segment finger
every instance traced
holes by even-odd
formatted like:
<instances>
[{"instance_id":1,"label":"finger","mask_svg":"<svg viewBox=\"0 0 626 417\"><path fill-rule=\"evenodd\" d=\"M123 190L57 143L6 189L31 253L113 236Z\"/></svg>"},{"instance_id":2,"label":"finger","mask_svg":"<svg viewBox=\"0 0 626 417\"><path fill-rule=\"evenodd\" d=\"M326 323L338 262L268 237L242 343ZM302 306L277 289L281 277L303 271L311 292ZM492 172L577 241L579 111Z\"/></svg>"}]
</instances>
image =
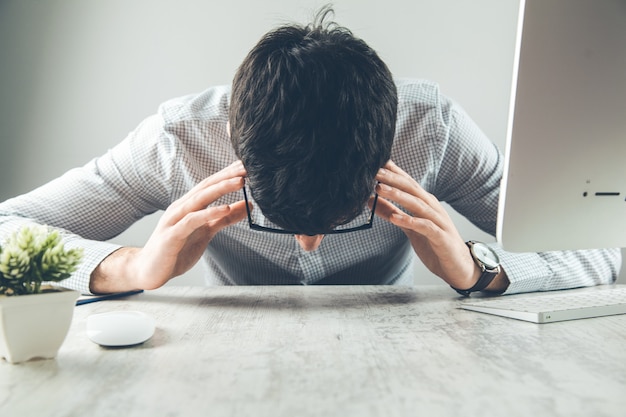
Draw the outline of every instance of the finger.
<instances>
[{"instance_id":1,"label":"finger","mask_svg":"<svg viewBox=\"0 0 626 417\"><path fill-rule=\"evenodd\" d=\"M380 169L376 177L379 182L401 190L415 196L420 198L435 208L439 205L438 201L433 195L429 193L413 178L407 173L390 160L386 163L384 167Z\"/></svg>"},{"instance_id":2,"label":"finger","mask_svg":"<svg viewBox=\"0 0 626 417\"><path fill-rule=\"evenodd\" d=\"M403 207L415 217L424 219L433 223L444 230L448 230L449 226L449 218L445 210L441 211L436 209L430 204L419 197L382 183L381 183L376 186L376 190L379 196L383 197L398 204ZM399 210L393 213L405 214ZM439 202L435 203L440 206Z\"/></svg>"},{"instance_id":3,"label":"finger","mask_svg":"<svg viewBox=\"0 0 626 417\"><path fill-rule=\"evenodd\" d=\"M189 213L178 221L178 222L167 229L171 240L185 241L192 233L199 229L210 225L229 215L231 210L230 205L223 205L219 206L206 208L203 210Z\"/></svg>"},{"instance_id":4,"label":"finger","mask_svg":"<svg viewBox=\"0 0 626 417\"><path fill-rule=\"evenodd\" d=\"M379 195L379 197L377 201L376 210L375 212L376 216L388 221L390 221L391 214L402 211L398 207L388 201ZM368 205L371 211L373 204L374 198L373 197L368 201Z\"/></svg>"},{"instance_id":5,"label":"finger","mask_svg":"<svg viewBox=\"0 0 626 417\"><path fill-rule=\"evenodd\" d=\"M431 244L435 244L445 238L445 233L443 229L429 219L411 216L403 212L399 212L391 214L389 221L395 225L406 231L410 231L418 234L426 238Z\"/></svg>"},{"instance_id":6,"label":"finger","mask_svg":"<svg viewBox=\"0 0 626 417\"><path fill-rule=\"evenodd\" d=\"M246 217L245 201L239 201L233 204L206 208L201 211L193 212L189 213L177 223L168 229L169 237L172 241L184 242L197 230L203 228L208 228L209 232L212 236L225 227L237 223Z\"/></svg>"},{"instance_id":7,"label":"finger","mask_svg":"<svg viewBox=\"0 0 626 417\"><path fill-rule=\"evenodd\" d=\"M403 176L409 179L412 179L412 177L396 164L392 161L394 160L390 160L382 167L392 172Z\"/></svg>"},{"instance_id":8,"label":"finger","mask_svg":"<svg viewBox=\"0 0 626 417\"><path fill-rule=\"evenodd\" d=\"M440 239L442 235L442 230L434 223L431 220L422 218L414 217L407 214L390 202L379 196L376 209L376 215L403 229L406 232L413 232L423 236L431 240Z\"/></svg>"},{"instance_id":9,"label":"finger","mask_svg":"<svg viewBox=\"0 0 626 417\"><path fill-rule=\"evenodd\" d=\"M186 195L190 195L209 186L213 185L225 180L238 177L245 177L247 173L241 161L237 160L230 165L208 177L203 180L199 183L194 186Z\"/></svg>"},{"instance_id":10,"label":"finger","mask_svg":"<svg viewBox=\"0 0 626 417\"><path fill-rule=\"evenodd\" d=\"M223 181L240 177L243 178L247 174L242 162L239 159L230 165L214 174L206 178L197 184L184 195L172 204L176 205L183 205L187 200L192 199L200 192L211 186L219 183Z\"/></svg>"},{"instance_id":11,"label":"finger","mask_svg":"<svg viewBox=\"0 0 626 417\"><path fill-rule=\"evenodd\" d=\"M211 230L212 235L214 235L224 228L231 225L238 223L243 220L247 217L247 211L245 205L245 201L239 201L235 203L230 205L230 210L227 215L215 220L209 222L208 224Z\"/></svg>"},{"instance_id":12,"label":"finger","mask_svg":"<svg viewBox=\"0 0 626 417\"><path fill-rule=\"evenodd\" d=\"M418 212L420 207L426 208L424 205L428 206L437 213L437 217L442 221L447 222L449 218L448 213L436 197L427 191L414 179L391 160L389 160L379 172L376 178L381 184L385 184L403 191L409 195L417 197L420 200L413 200L419 207L408 207L406 202L395 201L415 214L419 214ZM427 212L422 212L422 215L427 215ZM443 226L443 222L438 224ZM387 197L392 198L389 195Z\"/></svg>"},{"instance_id":13,"label":"finger","mask_svg":"<svg viewBox=\"0 0 626 417\"><path fill-rule=\"evenodd\" d=\"M237 177L226 179L216 184L211 185L204 189L198 190L195 193L189 194L173 203L167 210L163 218L167 225L171 225L175 224L190 213L201 211L209 206L223 196L242 189L244 185L244 181L242 177Z\"/></svg>"}]
</instances>

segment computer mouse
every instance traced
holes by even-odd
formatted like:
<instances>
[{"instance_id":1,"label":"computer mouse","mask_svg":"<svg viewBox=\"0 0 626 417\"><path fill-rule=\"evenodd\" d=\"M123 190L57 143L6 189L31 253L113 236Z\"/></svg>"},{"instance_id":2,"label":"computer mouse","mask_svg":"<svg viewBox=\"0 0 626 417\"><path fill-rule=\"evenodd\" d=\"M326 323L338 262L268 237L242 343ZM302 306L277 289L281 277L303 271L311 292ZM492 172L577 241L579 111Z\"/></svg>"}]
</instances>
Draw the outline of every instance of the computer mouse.
<instances>
[{"instance_id":1,"label":"computer mouse","mask_svg":"<svg viewBox=\"0 0 626 417\"><path fill-rule=\"evenodd\" d=\"M155 320L150 316L142 312L136 311L113 311L104 313L95 314L88 317L86 325L88 338L92 341L102 346L109 347L130 346L139 344L144 342L151 338L155 331Z\"/></svg>"}]
</instances>

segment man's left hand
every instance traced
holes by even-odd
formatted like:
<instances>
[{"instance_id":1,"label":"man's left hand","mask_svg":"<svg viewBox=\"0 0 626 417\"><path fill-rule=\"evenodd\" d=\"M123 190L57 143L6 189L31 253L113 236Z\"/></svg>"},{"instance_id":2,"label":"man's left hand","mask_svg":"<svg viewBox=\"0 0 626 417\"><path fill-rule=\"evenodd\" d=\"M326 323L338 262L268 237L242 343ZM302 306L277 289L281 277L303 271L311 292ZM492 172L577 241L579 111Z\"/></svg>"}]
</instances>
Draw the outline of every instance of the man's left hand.
<instances>
[{"instance_id":1,"label":"man's left hand","mask_svg":"<svg viewBox=\"0 0 626 417\"><path fill-rule=\"evenodd\" d=\"M454 288L464 289L472 287L478 280L481 272L470 255L468 248L446 210L436 197L425 190L408 174L390 160L379 172L375 179L380 182L376 188L379 198L376 210L377 215L402 229L409 239L416 254L428 269ZM406 212L397 207L392 202L404 208Z\"/></svg>"}]
</instances>

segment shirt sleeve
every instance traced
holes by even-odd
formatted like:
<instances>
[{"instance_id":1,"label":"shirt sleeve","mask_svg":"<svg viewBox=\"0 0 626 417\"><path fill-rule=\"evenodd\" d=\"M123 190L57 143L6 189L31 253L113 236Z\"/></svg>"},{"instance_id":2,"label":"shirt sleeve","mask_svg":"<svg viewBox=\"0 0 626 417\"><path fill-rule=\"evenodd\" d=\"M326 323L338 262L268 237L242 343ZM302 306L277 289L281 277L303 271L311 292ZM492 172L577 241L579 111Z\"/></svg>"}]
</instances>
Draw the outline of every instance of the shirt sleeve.
<instances>
[{"instance_id":1,"label":"shirt sleeve","mask_svg":"<svg viewBox=\"0 0 626 417\"><path fill-rule=\"evenodd\" d=\"M439 172L437 177L435 195L442 201L446 201L457 211L482 230L495 237L500 187L503 171L503 156L497 147L486 136L458 104L446 99L442 99L440 137L444 138L445 144L440 160ZM501 264L510 281L506 294L539 291L544 291L614 283L617 277L621 266L621 249L609 249L528 253L518 253L506 252L496 243L490 244L500 257Z\"/></svg>"},{"instance_id":2,"label":"shirt sleeve","mask_svg":"<svg viewBox=\"0 0 626 417\"><path fill-rule=\"evenodd\" d=\"M6 201L0 204L0 238L1 242L20 227L29 224L43 224L59 229L62 233L66 248L83 247L84 257L78 269L71 277L59 284L88 294L91 273L103 259L121 246L106 241L116 236L145 215L167 207L170 193L166 179L171 177L171 160L177 149L163 128L162 118L156 115L147 119L123 141L104 155L91 161L81 168L72 169L60 177L28 193Z\"/></svg>"}]
</instances>

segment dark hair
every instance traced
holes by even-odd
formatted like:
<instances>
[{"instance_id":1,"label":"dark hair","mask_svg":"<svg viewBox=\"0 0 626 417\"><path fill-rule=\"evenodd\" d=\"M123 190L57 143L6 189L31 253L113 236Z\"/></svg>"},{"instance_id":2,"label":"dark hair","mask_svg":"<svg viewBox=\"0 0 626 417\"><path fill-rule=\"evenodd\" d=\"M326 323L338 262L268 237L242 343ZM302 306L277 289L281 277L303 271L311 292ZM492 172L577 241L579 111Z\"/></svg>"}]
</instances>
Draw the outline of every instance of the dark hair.
<instances>
[{"instance_id":1,"label":"dark hair","mask_svg":"<svg viewBox=\"0 0 626 417\"><path fill-rule=\"evenodd\" d=\"M325 20L334 10L325 6L311 24L282 26L266 34L248 54L234 77L229 118L232 144L248 173L247 181L254 199L265 216L278 226L311 235L323 233L340 224L349 222L362 211L373 190L376 172L389 159L395 131L397 96L395 84L387 66L368 45L345 28Z\"/></svg>"}]
</instances>

